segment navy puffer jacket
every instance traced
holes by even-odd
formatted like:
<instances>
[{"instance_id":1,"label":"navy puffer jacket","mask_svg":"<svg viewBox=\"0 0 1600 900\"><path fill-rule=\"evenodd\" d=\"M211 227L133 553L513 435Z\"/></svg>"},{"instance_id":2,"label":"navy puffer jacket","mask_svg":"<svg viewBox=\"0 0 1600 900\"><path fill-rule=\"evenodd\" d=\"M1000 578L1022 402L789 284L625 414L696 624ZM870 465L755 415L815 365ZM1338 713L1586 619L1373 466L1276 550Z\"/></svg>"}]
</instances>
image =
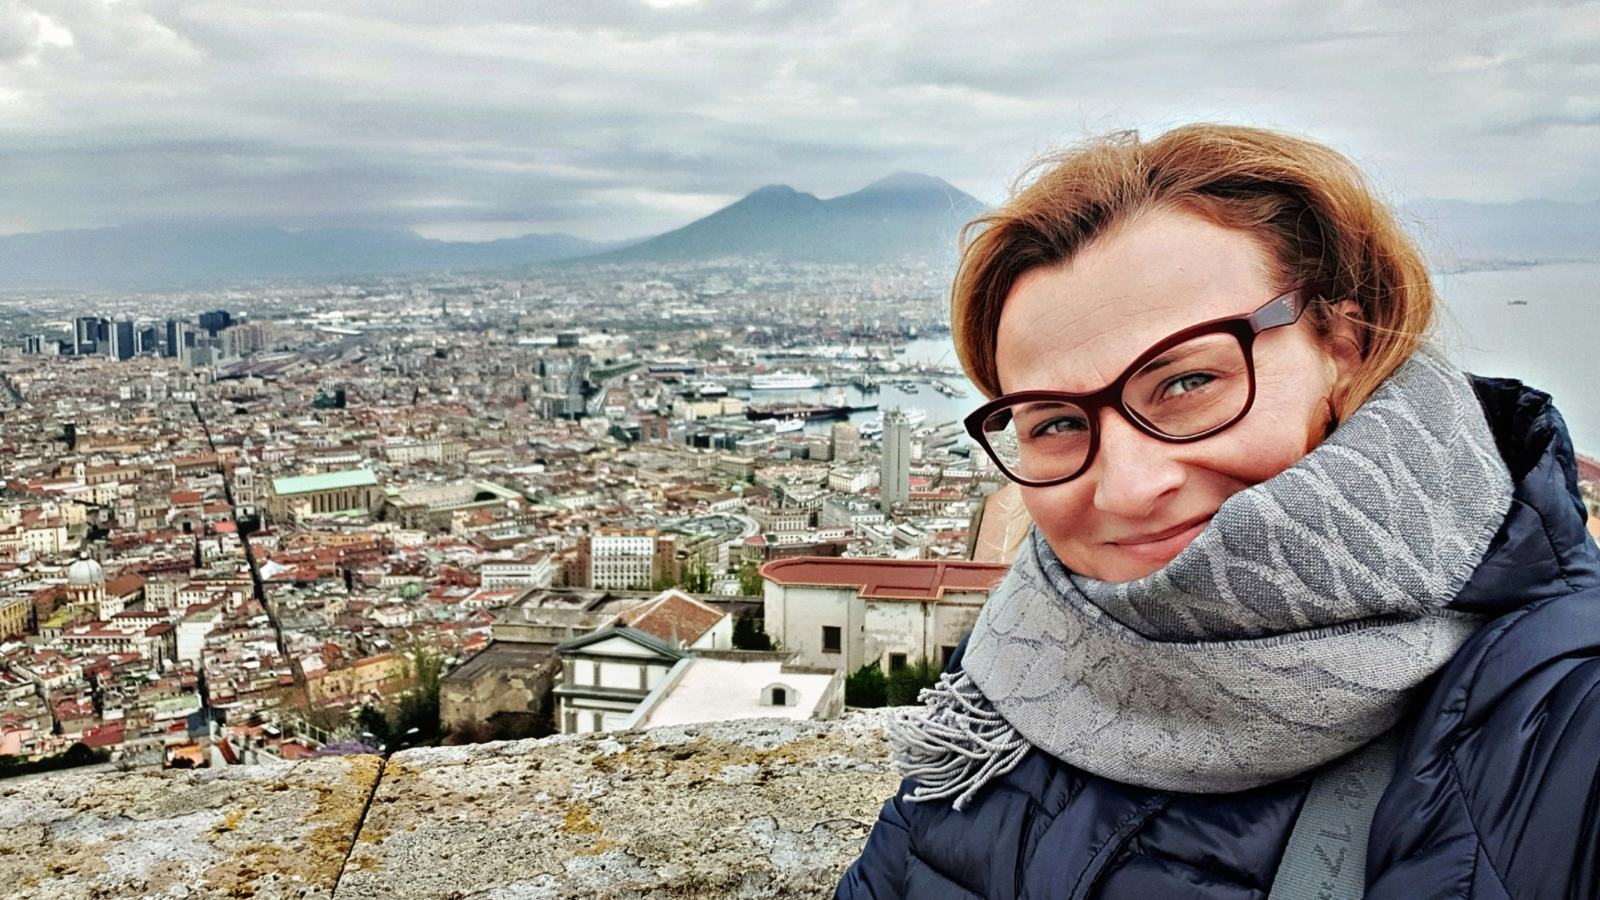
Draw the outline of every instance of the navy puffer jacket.
<instances>
[{"instance_id":1,"label":"navy puffer jacket","mask_svg":"<svg viewBox=\"0 0 1600 900\"><path fill-rule=\"evenodd\" d=\"M1570 437L1548 397L1511 380L1473 380L1516 486L1512 507L1486 558L1452 606L1493 616L1424 689L1417 711L1403 723L1400 757L1372 824L1366 874L1369 898L1600 898L1600 554L1586 531ZM907 803L908 780L884 806L863 852L838 885L837 898L1132 898L1245 900L1267 896L1313 773L1231 795L1170 794L1105 780L1033 749L1016 769L983 789L963 813L946 802Z\"/></svg>"}]
</instances>

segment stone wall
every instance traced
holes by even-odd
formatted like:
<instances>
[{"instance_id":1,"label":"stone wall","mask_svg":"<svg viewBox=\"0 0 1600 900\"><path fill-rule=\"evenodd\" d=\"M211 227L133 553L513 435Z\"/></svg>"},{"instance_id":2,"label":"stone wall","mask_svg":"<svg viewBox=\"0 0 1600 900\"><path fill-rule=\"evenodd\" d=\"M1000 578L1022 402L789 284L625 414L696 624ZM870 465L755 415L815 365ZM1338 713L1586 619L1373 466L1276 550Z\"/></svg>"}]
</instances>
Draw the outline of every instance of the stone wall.
<instances>
[{"instance_id":1,"label":"stone wall","mask_svg":"<svg viewBox=\"0 0 1600 900\"><path fill-rule=\"evenodd\" d=\"M831 723L766 719L405 751L388 758L357 756L193 772L75 774L0 783L0 882L17 898L166 897L501 898L826 897L865 841L880 805L898 786L881 729L891 711L854 712Z\"/></svg>"}]
</instances>

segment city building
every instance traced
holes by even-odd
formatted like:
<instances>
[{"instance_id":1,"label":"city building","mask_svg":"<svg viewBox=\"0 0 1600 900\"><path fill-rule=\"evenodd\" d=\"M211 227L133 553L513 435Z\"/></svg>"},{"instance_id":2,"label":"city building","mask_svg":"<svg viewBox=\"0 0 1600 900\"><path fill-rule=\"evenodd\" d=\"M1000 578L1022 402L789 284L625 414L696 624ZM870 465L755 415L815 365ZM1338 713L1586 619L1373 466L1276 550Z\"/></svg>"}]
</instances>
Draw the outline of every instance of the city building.
<instances>
[{"instance_id":1,"label":"city building","mask_svg":"<svg viewBox=\"0 0 1600 900\"><path fill-rule=\"evenodd\" d=\"M625 727L632 714L677 662L689 656L689 651L677 648L652 634L624 626L615 625L557 645L556 650L562 662L562 679L555 687L557 729L565 734L615 730Z\"/></svg>"},{"instance_id":2,"label":"city building","mask_svg":"<svg viewBox=\"0 0 1600 900\"><path fill-rule=\"evenodd\" d=\"M121 361L130 359L138 353L135 325L132 321L117 321L111 325L109 354L112 358Z\"/></svg>"},{"instance_id":3,"label":"city building","mask_svg":"<svg viewBox=\"0 0 1600 900\"><path fill-rule=\"evenodd\" d=\"M653 528L602 527L595 530L581 540L579 556L585 563L585 585L594 588L649 590L658 577L670 571L675 544L670 537L661 535Z\"/></svg>"},{"instance_id":4,"label":"city building","mask_svg":"<svg viewBox=\"0 0 1600 900\"><path fill-rule=\"evenodd\" d=\"M555 569L551 556L547 553L535 553L523 558L508 560L490 560L483 563L479 570L482 585L489 588L515 586L549 587L552 583Z\"/></svg>"},{"instance_id":5,"label":"city building","mask_svg":"<svg viewBox=\"0 0 1600 900\"><path fill-rule=\"evenodd\" d=\"M676 648L695 650L732 650L733 616L677 590L670 588L648 601L618 615L615 623L650 634Z\"/></svg>"},{"instance_id":6,"label":"city building","mask_svg":"<svg viewBox=\"0 0 1600 900\"><path fill-rule=\"evenodd\" d=\"M830 432L832 460L846 462L857 460L861 454L861 437L860 430L857 426L847 422L840 422L833 425Z\"/></svg>"},{"instance_id":7,"label":"city building","mask_svg":"<svg viewBox=\"0 0 1600 900\"><path fill-rule=\"evenodd\" d=\"M268 506L270 517L277 522L292 516L326 514L357 510L370 513L379 495L378 483L374 472L366 469L355 469L312 475L274 478Z\"/></svg>"},{"instance_id":8,"label":"city building","mask_svg":"<svg viewBox=\"0 0 1600 900\"><path fill-rule=\"evenodd\" d=\"M879 662L886 671L923 659L940 666L974 623L983 603L1008 570L1004 565L960 561L798 557L767 562L760 570L765 582L763 603L765 632L800 665L838 669L850 673L863 666Z\"/></svg>"},{"instance_id":9,"label":"city building","mask_svg":"<svg viewBox=\"0 0 1600 900\"><path fill-rule=\"evenodd\" d=\"M906 503L910 497L911 425L899 410L888 410L882 416L883 430L879 480L880 506L886 514L899 505Z\"/></svg>"}]
</instances>

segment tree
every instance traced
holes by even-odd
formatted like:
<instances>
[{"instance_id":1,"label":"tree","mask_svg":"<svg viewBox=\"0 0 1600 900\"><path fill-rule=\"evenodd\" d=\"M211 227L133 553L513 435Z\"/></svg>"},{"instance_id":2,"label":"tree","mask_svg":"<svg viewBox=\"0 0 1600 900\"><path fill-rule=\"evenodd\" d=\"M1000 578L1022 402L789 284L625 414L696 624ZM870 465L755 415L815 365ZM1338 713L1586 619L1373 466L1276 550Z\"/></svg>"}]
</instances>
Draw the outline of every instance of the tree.
<instances>
[{"instance_id":1,"label":"tree","mask_svg":"<svg viewBox=\"0 0 1600 900\"><path fill-rule=\"evenodd\" d=\"M767 651L774 649L771 639L754 617L744 616L735 617L733 632L733 647L738 650Z\"/></svg>"},{"instance_id":2,"label":"tree","mask_svg":"<svg viewBox=\"0 0 1600 900\"><path fill-rule=\"evenodd\" d=\"M738 570L740 593L745 596L764 596L764 579L760 573L760 561L753 557L746 557L741 563Z\"/></svg>"},{"instance_id":3,"label":"tree","mask_svg":"<svg viewBox=\"0 0 1600 900\"><path fill-rule=\"evenodd\" d=\"M442 653L434 649L418 646L405 655L406 676L415 680L417 686L403 694L398 700L392 722L394 732L392 744L407 746L436 742L440 735L440 694L446 661Z\"/></svg>"},{"instance_id":4,"label":"tree","mask_svg":"<svg viewBox=\"0 0 1600 900\"><path fill-rule=\"evenodd\" d=\"M713 589L714 581L713 575L705 558L699 554L689 557L682 568L682 576L680 580L683 590L692 593L708 593Z\"/></svg>"},{"instance_id":5,"label":"tree","mask_svg":"<svg viewBox=\"0 0 1600 900\"><path fill-rule=\"evenodd\" d=\"M414 687L400 695L389 711L370 706L362 707L357 716L357 724L363 733L372 735L370 742L380 744L388 753L411 746L437 743L441 735L440 710L440 689L445 667L445 658L439 650L418 645L402 655L405 677L415 682Z\"/></svg>"},{"instance_id":6,"label":"tree","mask_svg":"<svg viewBox=\"0 0 1600 900\"><path fill-rule=\"evenodd\" d=\"M870 708L881 707L886 703L886 680L880 666L875 662L860 668L845 679L845 702L847 706Z\"/></svg>"},{"instance_id":7,"label":"tree","mask_svg":"<svg viewBox=\"0 0 1600 900\"><path fill-rule=\"evenodd\" d=\"M893 706L915 705L919 702L918 695L922 689L933 687L937 682L941 673L940 669L926 660L920 660L915 663L905 665L889 674L887 681L885 697L886 705Z\"/></svg>"}]
</instances>

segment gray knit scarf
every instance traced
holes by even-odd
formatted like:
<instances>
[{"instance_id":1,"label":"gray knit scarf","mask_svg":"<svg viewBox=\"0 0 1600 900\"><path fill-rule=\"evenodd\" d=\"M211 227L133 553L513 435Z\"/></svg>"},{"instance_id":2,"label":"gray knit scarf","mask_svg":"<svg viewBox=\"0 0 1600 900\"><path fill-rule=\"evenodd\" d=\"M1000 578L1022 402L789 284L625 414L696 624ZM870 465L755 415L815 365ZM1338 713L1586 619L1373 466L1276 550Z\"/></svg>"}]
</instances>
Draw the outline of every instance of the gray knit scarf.
<instances>
[{"instance_id":1,"label":"gray knit scarf","mask_svg":"<svg viewBox=\"0 0 1600 900\"><path fill-rule=\"evenodd\" d=\"M1351 752L1397 723L1414 688L1447 662L1481 620L1445 608L1478 565L1509 508L1512 483L1469 382L1439 357L1426 350L1409 360L1319 446L1282 474L1229 497L1203 532L1160 571L1128 583L1106 583L1068 572L1035 528L979 615L959 670L921 694L927 713L902 715L888 729L897 768L916 783L909 800L950 799L961 810L983 785L1013 769L1033 746L1094 775L1159 790L1214 794L1249 789L1309 770Z\"/></svg>"}]
</instances>

